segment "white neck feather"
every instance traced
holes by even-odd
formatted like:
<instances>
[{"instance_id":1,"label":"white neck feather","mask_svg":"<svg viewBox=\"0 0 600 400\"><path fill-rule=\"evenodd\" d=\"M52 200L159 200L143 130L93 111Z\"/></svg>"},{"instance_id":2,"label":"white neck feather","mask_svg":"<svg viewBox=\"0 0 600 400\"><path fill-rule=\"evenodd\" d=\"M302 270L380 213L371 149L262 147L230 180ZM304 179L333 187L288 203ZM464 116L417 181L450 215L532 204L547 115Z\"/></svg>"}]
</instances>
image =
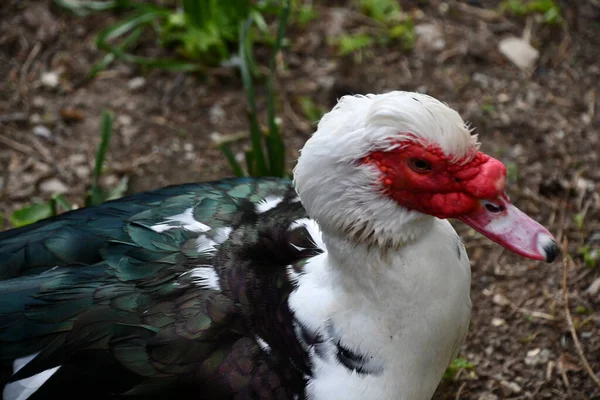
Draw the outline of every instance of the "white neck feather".
<instances>
[{"instance_id":1,"label":"white neck feather","mask_svg":"<svg viewBox=\"0 0 600 400\"><path fill-rule=\"evenodd\" d=\"M323 233L324 253L310 260L306 267L306 273L300 277L298 289L290 295L290 306L301 323L309 329L320 334L327 342L317 351L310 351L314 374L309 384L309 400L356 400L360 399L395 400L429 400L437 386L446 367L456 354L467 332L470 313L470 266L465 252L455 232L447 221L430 219L429 228L416 238L399 249L384 251L379 247L355 242L344 237ZM342 364L336 357L338 343L365 358L367 366L373 368L375 372L368 374L358 374Z\"/></svg>"}]
</instances>

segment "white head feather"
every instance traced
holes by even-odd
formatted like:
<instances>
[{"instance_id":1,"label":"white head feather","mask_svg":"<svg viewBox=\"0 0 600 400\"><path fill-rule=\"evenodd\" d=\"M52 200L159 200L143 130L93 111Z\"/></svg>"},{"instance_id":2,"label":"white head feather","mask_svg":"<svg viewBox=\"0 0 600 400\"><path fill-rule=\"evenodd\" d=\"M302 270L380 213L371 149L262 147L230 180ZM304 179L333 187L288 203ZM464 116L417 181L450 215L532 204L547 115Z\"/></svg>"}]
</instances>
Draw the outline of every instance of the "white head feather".
<instances>
[{"instance_id":1,"label":"white head feather","mask_svg":"<svg viewBox=\"0 0 600 400\"><path fill-rule=\"evenodd\" d=\"M471 134L470 130L457 112L433 97L416 93L396 91L378 95L344 96L333 109L322 118L313 136L306 142L294 172L295 185L304 206L311 217L317 220L325 233L354 236L359 241L375 242L382 246L395 246L420 235L431 223L432 217L401 207L382 192L379 180L379 171L371 166L359 163L360 159L377 150L384 151L394 149L399 141L416 141L425 144L437 144L453 161L466 160L475 155L478 148L477 137Z\"/></svg>"}]
</instances>

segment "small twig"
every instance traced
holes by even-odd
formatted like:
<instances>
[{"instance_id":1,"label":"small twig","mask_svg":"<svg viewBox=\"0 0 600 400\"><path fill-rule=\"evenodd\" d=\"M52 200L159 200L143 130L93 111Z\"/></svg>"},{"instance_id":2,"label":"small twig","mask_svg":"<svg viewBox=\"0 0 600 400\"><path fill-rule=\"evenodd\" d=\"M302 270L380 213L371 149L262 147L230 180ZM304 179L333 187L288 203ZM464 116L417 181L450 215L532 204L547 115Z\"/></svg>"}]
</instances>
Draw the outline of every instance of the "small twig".
<instances>
[{"instance_id":1,"label":"small twig","mask_svg":"<svg viewBox=\"0 0 600 400\"><path fill-rule=\"evenodd\" d=\"M37 150L41 157L46 163L51 165L54 164L53 161L52 156L50 152L38 139L33 136L29 136L29 140L32 144L35 149Z\"/></svg>"},{"instance_id":2,"label":"small twig","mask_svg":"<svg viewBox=\"0 0 600 400\"><path fill-rule=\"evenodd\" d=\"M459 388L456 394L455 399L456 400L460 400L460 397L463 390L466 385L466 382L463 382Z\"/></svg>"},{"instance_id":3,"label":"small twig","mask_svg":"<svg viewBox=\"0 0 600 400\"><path fill-rule=\"evenodd\" d=\"M533 20L531 16L528 16L526 20L525 26L523 30L522 37L523 41L530 43L532 35L533 25Z\"/></svg>"},{"instance_id":4,"label":"small twig","mask_svg":"<svg viewBox=\"0 0 600 400\"><path fill-rule=\"evenodd\" d=\"M467 47L462 45L459 45L443 51L435 58L438 63L442 63L446 61L451 58L462 55L466 54L468 51Z\"/></svg>"},{"instance_id":5,"label":"small twig","mask_svg":"<svg viewBox=\"0 0 600 400\"><path fill-rule=\"evenodd\" d=\"M27 113L19 112L15 112L17 113L4 114L0 115L0 123L15 122L22 122L27 121L29 117Z\"/></svg>"},{"instance_id":6,"label":"small twig","mask_svg":"<svg viewBox=\"0 0 600 400\"><path fill-rule=\"evenodd\" d=\"M29 54L22 67L20 71L19 86L19 92L22 93L27 92L24 89L24 83L26 76L33 61L36 58L42 47L41 42L37 42Z\"/></svg>"},{"instance_id":7,"label":"small twig","mask_svg":"<svg viewBox=\"0 0 600 400\"><path fill-rule=\"evenodd\" d=\"M566 224L566 216L567 212L566 211L568 206L568 202L565 198L561 201L561 205L559 211L559 218L558 225L559 229L556 236L556 240L559 242L563 241L563 235L565 234Z\"/></svg>"},{"instance_id":8,"label":"small twig","mask_svg":"<svg viewBox=\"0 0 600 400\"><path fill-rule=\"evenodd\" d=\"M564 299L564 303L566 318L577 352L584 366L584 368L596 385L600 388L600 380L591 367L584 353L576 331L574 325L571 313L570 314L567 284L568 271L571 259L568 254L568 241L565 237L563 241L563 258L562 262L563 266L563 275L562 284Z\"/></svg>"},{"instance_id":9,"label":"small twig","mask_svg":"<svg viewBox=\"0 0 600 400\"><path fill-rule=\"evenodd\" d=\"M497 21L504 17L496 11L477 7L476 7L454 0L450 2L451 7L455 7L461 12L468 15L471 15L478 19L488 22L492 22Z\"/></svg>"},{"instance_id":10,"label":"small twig","mask_svg":"<svg viewBox=\"0 0 600 400\"><path fill-rule=\"evenodd\" d=\"M35 151L31 148L30 147L17 142L5 136L1 135L0 136L0 143L1 143L18 151L24 154L32 157L37 158Z\"/></svg>"}]
</instances>

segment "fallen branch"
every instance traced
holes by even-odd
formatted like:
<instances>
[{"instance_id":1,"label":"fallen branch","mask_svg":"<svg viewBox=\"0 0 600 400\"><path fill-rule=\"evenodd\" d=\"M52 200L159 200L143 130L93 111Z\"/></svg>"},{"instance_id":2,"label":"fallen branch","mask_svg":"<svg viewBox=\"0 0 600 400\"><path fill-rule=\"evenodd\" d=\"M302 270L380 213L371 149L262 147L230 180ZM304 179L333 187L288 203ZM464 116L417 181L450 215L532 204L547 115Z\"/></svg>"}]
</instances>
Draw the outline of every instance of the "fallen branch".
<instances>
[{"instance_id":1,"label":"fallen branch","mask_svg":"<svg viewBox=\"0 0 600 400\"><path fill-rule=\"evenodd\" d=\"M567 281L569 265L572 261L569 256L567 251L568 249L568 241L565 237L563 241L563 278L562 283L566 317L571 334L578 354L584 366L584 368L588 374L600 389L600 380L591 367L584 353L577 334L569 308L568 292L567 287Z\"/></svg>"}]
</instances>

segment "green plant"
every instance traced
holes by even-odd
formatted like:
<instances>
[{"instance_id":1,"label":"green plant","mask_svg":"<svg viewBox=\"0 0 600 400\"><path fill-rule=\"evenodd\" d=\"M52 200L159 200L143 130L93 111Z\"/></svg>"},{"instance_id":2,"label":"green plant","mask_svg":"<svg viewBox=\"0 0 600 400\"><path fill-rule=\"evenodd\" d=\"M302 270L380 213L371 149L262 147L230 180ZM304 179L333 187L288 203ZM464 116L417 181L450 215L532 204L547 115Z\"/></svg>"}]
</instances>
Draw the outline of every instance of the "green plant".
<instances>
[{"instance_id":1,"label":"green plant","mask_svg":"<svg viewBox=\"0 0 600 400\"><path fill-rule=\"evenodd\" d=\"M398 1L392 0L359 0L359 6L364 14L380 22L389 23L400 20L402 16L402 11Z\"/></svg>"},{"instance_id":2,"label":"green plant","mask_svg":"<svg viewBox=\"0 0 600 400\"><path fill-rule=\"evenodd\" d=\"M121 197L125 192L127 188L127 179L124 177L116 187L108 190L102 189L98 183L102 174L104 163L109 146L112 134L112 114L105 110L102 115L101 130L100 134L101 138L100 143L97 149L91 187L86 197L85 204L87 206L100 204L106 201ZM15 227L27 225L42 219L58 215L61 211L70 211L73 207L63 195L59 194L52 197L48 202L42 203L34 203L14 211L10 216L10 222Z\"/></svg>"},{"instance_id":3,"label":"green plant","mask_svg":"<svg viewBox=\"0 0 600 400\"><path fill-rule=\"evenodd\" d=\"M10 216L10 222L14 227L18 227L30 224L42 219L57 215L59 212L59 206L64 211L68 211L72 209L72 205L68 202L64 196L59 194L54 196L46 203L34 203L14 211Z\"/></svg>"},{"instance_id":4,"label":"green plant","mask_svg":"<svg viewBox=\"0 0 600 400\"><path fill-rule=\"evenodd\" d=\"M561 24L564 20L561 15L561 10L554 0L503 0L499 8L502 13L508 12L517 16L524 16L532 14L538 14L542 16L544 22L550 24Z\"/></svg>"},{"instance_id":5,"label":"green plant","mask_svg":"<svg viewBox=\"0 0 600 400\"><path fill-rule=\"evenodd\" d=\"M292 7L295 12L294 13L293 18L300 26L304 26L318 17L318 13L312 2L296 4L295 0L292 4Z\"/></svg>"},{"instance_id":6,"label":"green plant","mask_svg":"<svg viewBox=\"0 0 600 400\"><path fill-rule=\"evenodd\" d=\"M317 105L311 97L307 96L301 96L299 99L300 107L301 107L305 117L309 120L314 124L315 124L320 120L323 115L325 111Z\"/></svg>"},{"instance_id":7,"label":"green plant","mask_svg":"<svg viewBox=\"0 0 600 400\"><path fill-rule=\"evenodd\" d=\"M519 167L516 163L511 161L506 163L507 175L508 180L511 182L517 183L519 180L520 175L519 174Z\"/></svg>"},{"instance_id":8,"label":"green plant","mask_svg":"<svg viewBox=\"0 0 600 400\"><path fill-rule=\"evenodd\" d=\"M240 31L239 50L241 62L240 66L241 74L247 98L249 113L251 148L245 152L245 161L246 173L251 176L286 176L287 172L285 166L285 146L279 131L279 123L276 117L275 104L274 81L277 54L281 48L290 12L290 1L283 1L279 17L277 33L270 62L267 84L267 109L268 129L264 132L259 123L254 83L252 71L253 62L252 53L252 43L250 37L253 20L248 18ZM237 176L242 176L244 172L240 163L236 160L228 143L221 143L220 148Z\"/></svg>"},{"instance_id":9,"label":"green plant","mask_svg":"<svg viewBox=\"0 0 600 400\"><path fill-rule=\"evenodd\" d=\"M87 206L100 204L106 201L115 199L121 197L125 192L127 188L127 179L125 176L116 187L108 190L100 187L99 182L102 173L105 160L109 147L112 135L112 131L113 115L108 111L104 109L102 116L101 124L100 141L96 154L91 187L87 195L85 203Z\"/></svg>"},{"instance_id":10,"label":"green plant","mask_svg":"<svg viewBox=\"0 0 600 400\"><path fill-rule=\"evenodd\" d=\"M338 40L339 49L338 54L344 56L369 47L374 43L375 43L375 39L371 36L366 34L360 33L348 35L341 36Z\"/></svg>"},{"instance_id":11,"label":"green plant","mask_svg":"<svg viewBox=\"0 0 600 400\"><path fill-rule=\"evenodd\" d=\"M74 0L55 0L55 3L61 7L67 9L76 15L81 16L85 16L93 12L104 11L114 9L119 7L119 2L114 0L104 1L96 1Z\"/></svg>"},{"instance_id":12,"label":"green plant","mask_svg":"<svg viewBox=\"0 0 600 400\"><path fill-rule=\"evenodd\" d=\"M182 8L176 9L128 0L97 1L56 0L57 4L79 15L84 15L93 11L119 10L126 13L126 17L102 30L96 37L96 46L108 54L91 69L90 76L92 77L116 59L138 64L145 67L185 71L196 71L206 66L216 65L229 57L232 49L236 45L240 23L252 17L260 28L266 26L261 12L277 9L275 1L250 2L246 0L181 0ZM155 38L163 46L174 50L180 57L159 58L136 55L133 51L142 39Z\"/></svg>"},{"instance_id":13,"label":"green plant","mask_svg":"<svg viewBox=\"0 0 600 400\"><path fill-rule=\"evenodd\" d=\"M364 50L376 43L385 45L397 40L406 51L414 48L415 40L414 25L411 17L403 12L399 4L396 0L358 0L358 5L362 13L371 19L375 28L369 33L362 32L352 33L338 37L334 41L338 47L338 51L340 55L346 55Z\"/></svg>"},{"instance_id":14,"label":"green plant","mask_svg":"<svg viewBox=\"0 0 600 400\"><path fill-rule=\"evenodd\" d=\"M583 230L585 226L585 214L583 213L578 213L573 216L573 220L575 224L579 230Z\"/></svg>"},{"instance_id":15,"label":"green plant","mask_svg":"<svg viewBox=\"0 0 600 400\"><path fill-rule=\"evenodd\" d=\"M484 113L489 115L495 112L495 108L493 104L489 103L485 103L481 105L481 108Z\"/></svg>"},{"instance_id":16,"label":"green plant","mask_svg":"<svg viewBox=\"0 0 600 400\"><path fill-rule=\"evenodd\" d=\"M592 268L596 267L597 263L600 262L600 251L596 248L591 247L593 246L587 245L582 245L578 250L578 254L582 256L584 262L588 267Z\"/></svg>"},{"instance_id":17,"label":"green plant","mask_svg":"<svg viewBox=\"0 0 600 400\"><path fill-rule=\"evenodd\" d=\"M454 380L457 376L460 371L469 370L473 370L474 366L471 362L466 359L458 357L447 368L443 376L443 379L450 380Z\"/></svg>"}]
</instances>

